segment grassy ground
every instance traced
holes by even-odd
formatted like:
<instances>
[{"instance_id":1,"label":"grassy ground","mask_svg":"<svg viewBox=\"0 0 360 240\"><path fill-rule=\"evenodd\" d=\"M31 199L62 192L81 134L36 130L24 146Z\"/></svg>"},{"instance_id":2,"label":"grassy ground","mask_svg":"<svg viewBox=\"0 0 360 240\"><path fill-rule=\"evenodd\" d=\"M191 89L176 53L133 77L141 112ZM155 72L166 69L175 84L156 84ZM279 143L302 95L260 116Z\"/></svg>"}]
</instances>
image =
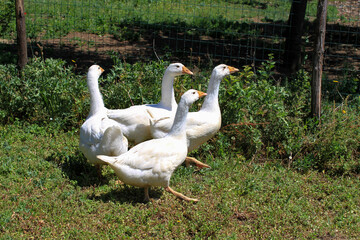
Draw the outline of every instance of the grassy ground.
<instances>
[{"instance_id":1,"label":"grassy ground","mask_svg":"<svg viewBox=\"0 0 360 240\"><path fill-rule=\"evenodd\" d=\"M55 38L66 35L70 32L89 32L99 34L109 33L128 40L134 40L134 29L143 29L162 30L167 27L172 26L182 30L186 29L188 34L196 34L200 32L209 34L206 29L224 33L228 32L254 34L255 28L248 30L239 25L246 23L259 23L287 22L291 4L291 2L282 0L271 1L267 0L252 1L244 0L219 0L173 1L149 0L126 1L108 0L98 1L54 0L47 1L41 0L25 0L25 10L27 14L27 36L35 40L39 38ZM15 27L15 19L11 20L7 15L3 13L4 22L3 31L0 35L6 38L14 37ZM316 2L309 2L307 16L312 17L316 16ZM337 19L338 12L335 7L329 6L329 18ZM10 12L11 1L6 0L6 4L1 9L5 12ZM228 24L234 24L235 20L239 23L228 29Z\"/></svg>"},{"instance_id":2,"label":"grassy ground","mask_svg":"<svg viewBox=\"0 0 360 240\"><path fill-rule=\"evenodd\" d=\"M358 177L329 177L325 172L309 171L304 175L275 163L262 164L250 161L239 156L226 158L212 158L210 154L204 154L201 159L211 165L212 169L197 171L193 168L178 167L170 183L174 189L191 197L200 198L198 204L183 202L159 188L151 189L150 195L154 200L147 204L142 203L143 193L141 189L120 184L111 169L106 167L103 170L104 180L98 179L94 168L86 163L78 148L78 131L61 132L34 125L24 125L17 122L13 124L0 126L1 149L0 184L1 201L0 230L3 239L23 239L38 238L43 239L66 238L86 239L127 238L168 239L172 238L185 239L221 238L232 239L356 239L360 237L360 182Z\"/></svg>"},{"instance_id":3,"label":"grassy ground","mask_svg":"<svg viewBox=\"0 0 360 240\"><path fill-rule=\"evenodd\" d=\"M348 89L348 85L342 85L340 75L337 83L326 87L328 100L324 101L322 121L320 125L308 116L309 106L309 75L302 71L297 78L282 84L274 82L272 69L275 63L269 59L255 74L250 66L245 66L238 74L224 79L221 85L219 97L222 111L223 125L220 133L196 152L190 154L209 164L212 168L199 171L181 166L175 172L170 187L188 196L200 199L199 203L182 202L160 188L154 188L149 192L154 201L147 204L142 203L144 190L119 183L113 171L108 167L103 168L103 179L99 179L95 168L88 164L78 148L79 128L88 113L89 98L83 74L76 74L74 68L66 65L64 61L53 59L31 59L22 74L17 74L16 65L0 65L0 210L0 227L1 239L57 239L117 239L122 238L145 239L204 239L209 238L224 239L356 239L360 238L360 169L359 160L360 144L359 123L360 99L356 92L350 94L344 101L331 95L330 90L334 88L339 91L341 86ZM159 81L168 62L157 62L129 64L114 58L114 64L100 79L101 90L108 108L118 108L155 101L160 98ZM193 77L183 76L175 82L176 97L189 88L205 90L210 73L202 70Z\"/></svg>"}]
</instances>

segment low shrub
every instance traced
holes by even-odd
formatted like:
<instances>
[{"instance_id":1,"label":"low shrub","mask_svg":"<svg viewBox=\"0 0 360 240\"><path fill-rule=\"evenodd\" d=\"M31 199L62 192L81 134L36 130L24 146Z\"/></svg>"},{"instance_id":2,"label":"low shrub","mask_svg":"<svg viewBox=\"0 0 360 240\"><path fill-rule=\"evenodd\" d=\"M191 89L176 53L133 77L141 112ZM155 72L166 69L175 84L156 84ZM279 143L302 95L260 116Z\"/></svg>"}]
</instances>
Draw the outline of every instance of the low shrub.
<instances>
[{"instance_id":1,"label":"low shrub","mask_svg":"<svg viewBox=\"0 0 360 240\"><path fill-rule=\"evenodd\" d=\"M308 72L300 71L294 78L281 82L273 77L275 64L271 58L255 71L250 66L246 66L237 74L224 79L220 89L220 105L222 112L222 128L216 136L192 154L202 158L210 152L213 157L243 159L250 159L254 161L281 162L303 172L313 169L327 172L333 175L356 174L360 172L359 156L360 152L360 121L358 116L360 109L360 97L346 98L344 102L338 103L323 102L322 118L320 122L310 116L310 78ZM19 120L40 125L51 125L53 130L59 129L70 130L79 128L89 112L89 97L85 74L76 75L71 67L67 67L64 61L51 59L32 59L20 77L15 65L0 65L0 121L4 124ZM99 81L105 104L109 109L124 108L138 104L153 103L159 101L161 93L161 79L169 62L160 61L156 62L128 64L115 57L113 67L105 72ZM176 80L174 86L177 98L187 89L194 88L205 91L210 70L196 74L197 81L193 81L191 76L182 76L180 81ZM192 110L197 110L200 105L195 105Z\"/></svg>"},{"instance_id":2,"label":"low shrub","mask_svg":"<svg viewBox=\"0 0 360 240\"><path fill-rule=\"evenodd\" d=\"M40 124L56 123L61 128L70 129L75 128L79 128L89 112L90 106L89 95L86 83L86 72L80 75L76 75L72 67L66 65L65 61L52 59L42 60L39 58L32 59L20 75L15 64L0 65L0 89L1 93L0 100L0 122L5 124L10 123L17 119ZM133 105L151 103L155 101L159 101L161 96L161 82L163 74L169 62L162 61L156 62L128 64L114 57L114 67L106 70L99 80L100 90L104 97L105 106L112 109L121 108L125 108ZM182 79L189 79L189 76L183 76ZM179 84L177 80L175 84Z\"/></svg>"},{"instance_id":3,"label":"low shrub","mask_svg":"<svg viewBox=\"0 0 360 240\"><path fill-rule=\"evenodd\" d=\"M223 120L223 131L233 139L233 148L238 149L248 158L259 156L263 158L282 159L288 157L299 148L297 139L302 137L303 131L303 126L302 119L306 115L309 108L308 98L309 96L309 85L306 73L301 74L290 83L283 86L276 82L272 76L275 63L271 59L263 64L259 70L254 73L249 66L245 66L238 76L232 76L228 78L222 86L225 89L220 93L221 105ZM297 92L291 91L289 85L293 86L297 85Z\"/></svg>"},{"instance_id":4,"label":"low shrub","mask_svg":"<svg viewBox=\"0 0 360 240\"><path fill-rule=\"evenodd\" d=\"M14 37L15 27L16 29L15 22L15 10L14 12L15 6L15 1L7 0L3 0L1 5L0 6L0 36L3 37Z\"/></svg>"},{"instance_id":5,"label":"low shrub","mask_svg":"<svg viewBox=\"0 0 360 240\"><path fill-rule=\"evenodd\" d=\"M60 60L48 59L44 61L40 59L31 59L29 63L20 75L15 65L0 65L0 78L2 79L0 87L1 94L0 99L0 119L2 123L7 123L12 122L16 119L39 123L47 123L51 122L55 123L62 128L70 128L78 125L79 121L86 116L86 111L85 106L87 90L86 83L81 76L75 75L71 67L66 67L64 61Z\"/></svg>"},{"instance_id":6,"label":"low shrub","mask_svg":"<svg viewBox=\"0 0 360 240\"><path fill-rule=\"evenodd\" d=\"M355 98L350 102L343 102L332 105L324 100L322 115L320 122L310 116L310 78L308 73L300 70L297 75L281 84L273 79L273 73L274 63L270 55L270 60L266 62L255 73L250 66L244 66L243 70L237 75L225 78L220 91L220 102L222 113L222 132L209 142L213 146L205 145L197 153L202 154L210 150L214 156L224 157L224 152L231 153L227 156L243 156L247 159L262 161L281 162L303 172L313 169L339 175L354 173L360 173L360 165L359 161L360 151L360 121L358 117L360 106L360 98ZM226 146L227 151L219 149Z\"/></svg>"},{"instance_id":7,"label":"low shrub","mask_svg":"<svg viewBox=\"0 0 360 240\"><path fill-rule=\"evenodd\" d=\"M118 58L114 58L114 63L113 68L105 71L105 75L103 82L101 91L104 97L105 106L111 109L124 108L135 105L150 103L154 103L154 101L159 101L161 96L161 82L163 74L169 63L164 61L145 63L138 62L134 64L130 64L119 60Z\"/></svg>"},{"instance_id":8,"label":"low shrub","mask_svg":"<svg viewBox=\"0 0 360 240\"><path fill-rule=\"evenodd\" d=\"M354 173L359 175L360 171L360 120L358 116L360 108L360 98L357 98L350 104L346 101L338 106L329 104L323 104L323 113L321 119L321 123L316 122L311 124L307 124L308 128L299 149L289 163L289 164L301 171L307 171L311 169L317 169L320 171L326 172L332 175L341 175Z\"/></svg>"}]
</instances>

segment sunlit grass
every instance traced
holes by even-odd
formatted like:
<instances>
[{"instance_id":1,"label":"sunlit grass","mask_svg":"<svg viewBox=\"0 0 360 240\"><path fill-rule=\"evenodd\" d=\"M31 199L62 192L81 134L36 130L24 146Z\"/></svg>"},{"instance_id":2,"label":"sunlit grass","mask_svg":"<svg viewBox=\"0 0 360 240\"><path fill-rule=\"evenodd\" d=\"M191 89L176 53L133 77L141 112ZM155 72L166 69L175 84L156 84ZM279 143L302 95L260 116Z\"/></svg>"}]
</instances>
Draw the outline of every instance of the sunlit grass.
<instances>
[{"instance_id":1,"label":"sunlit grass","mask_svg":"<svg viewBox=\"0 0 360 240\"><path fill-rule=\"evenodd\" d=\"M160 188L152 188L149 195L154 200L147 204L142 203L144 190L119 183L113 171L108 167L103 168L103 179L99 179L95 168L87 162L79 150L79 128L88 113L89 103L84 74L76 74L73 68L66 65L64 61L51 59L31 59L23 73L23 78L18 77L16 65L0 65L2 99L0 113L2 123L0 127L0 209L0 230L4 239L27 239L31 238L48 239L64 238L91 239L127 238L186 239L224 238L233 239L291 239L295 238L314 239L332 238L339 239L356 239L360 237L359 140L359 120L360 100L359 96L347 97L344 101L327 99L323 105L322 121L320 125L308 116L309 74L300 70L296 79L284 85L273 84L273 62L271 58L254 72L252 67L246 66L235 75L225 78L221 84L219 98L222 111L223 125L219 133L199 149L189 154L209 164L212 169L197 170L180 166L175 172L171 180L171 187L187 196L201 199L197 204L180 201ZM106 70L100 79L100 83L106 106L110 108L123 108L133 104L152 103L160 98L160 80L164 70L169 63L161 61L131 64L114 57L114 66ZM203 69L193 77L183 76L175 81L175 94L177 99L184 89L194 88L206 90L207 80L211 69ZM325 86L330 91L335 83Z\"/></svg>"},{"instance_id":2,"label":"sunlit grass","mask_svg":"<svg viewBox=\"0 0 360 240\"><path fill-rule=\"evenodd\" d=\"M137 238L176 238L183 239L212 237L217 238L243 239L256 238L298 238L316 239L325 237L340 238L355 238L360 237L359 178L341 177L333 178L324 173L310 171L305 175L276 164L262 164L239 158L213 158L209 156L201 159L211 165L212 169L197 171L182 166L176 170L171 182L173 188L189 196L199 198L200 202L196 204L180 201L160 188L154 188L149 192L154 201L147 204L142 203L143 193L142 189L119 184L116 177L110 168L104 168L103 173L105 180L97 179L95 170L85 162L78 150L78 131L49 133L48 129L34 125L16 124L1 126L1 145L0 157L2 161L0 172L1 209L0 228L4 238L120 238L124 237ZM73 163L74 169L65 168L69 161ZM78 174L75 179L71 172Z\"/></svg>"},{"instance_id":3,"label":"sunlit grass","mask_svg":"<svg viewBox=\"0 0 360 240\"><path fill-rule=\"evenodd\" d=\"M30 38L42 37L49 38L64 36L71 32L89 32L99 34L103 34L107 33L114 34L118 33L123 25L133 28L155 29L162 29L170 26L180 28L186 27L189 31L193 28L206 30L218 27L217 31L221 32L230 31L221 27L228 23L260 23L282 21L284 25L288 19L291 3L290 1L279 0L275 1L264 0L256 1L237 0L223 1L224 0L212 1L207 0L185 1L170 1L158 0L150 1L146 0L130 1L119 1L109 0L97 1L53 0L49 1L41 0L26 0L25 3L27 14L27 31ZM308 16L312 17L316 16L316 2L308 2ZM337 12L335 8L329 5L329 9L335 9L328 12L336 16ZM231 30L235 32L239 30L235 29Z\"/></svg>"}]
</instances>

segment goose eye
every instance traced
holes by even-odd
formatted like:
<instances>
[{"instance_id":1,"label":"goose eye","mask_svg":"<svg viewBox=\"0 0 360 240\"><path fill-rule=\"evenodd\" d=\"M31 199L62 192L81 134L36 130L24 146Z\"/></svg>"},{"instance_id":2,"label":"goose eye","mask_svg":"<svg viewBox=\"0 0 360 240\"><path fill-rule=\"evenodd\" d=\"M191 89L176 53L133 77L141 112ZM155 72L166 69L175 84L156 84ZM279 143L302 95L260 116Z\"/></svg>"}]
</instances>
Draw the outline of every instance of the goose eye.
<instances>
[{"instance_id":1,"label":"goose eye","mask_svg":"<svg viewBox=\"0 0 360 240\"><path fill-rule=\"evenodd\" d=\"M195 92L192 93L195 94Z\"/></svg>"}]
</instances>

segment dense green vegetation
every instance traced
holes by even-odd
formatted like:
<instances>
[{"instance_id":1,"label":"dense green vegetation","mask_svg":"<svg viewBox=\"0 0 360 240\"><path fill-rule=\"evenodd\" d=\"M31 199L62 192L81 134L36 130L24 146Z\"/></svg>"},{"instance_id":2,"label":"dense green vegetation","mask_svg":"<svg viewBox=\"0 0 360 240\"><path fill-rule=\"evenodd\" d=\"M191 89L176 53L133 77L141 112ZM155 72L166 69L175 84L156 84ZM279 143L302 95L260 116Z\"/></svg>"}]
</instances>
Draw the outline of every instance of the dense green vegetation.
<instances>
[{"instance_id":1,"label":"dense green vegetation","mask_svg":"<svg viewBox=\"0 0 360 240\"><path fill-rule=\"evenodd\" d=\"M350 95L342 102L325 101L320 124L309 116L309 75L302 71L291 81L276 82L273 77L274 63L271 58L256 71L245 65L239 74L225 78L221 86L220 99L223 119L222 130L209 142L190 154L209 164L213 168L197 171L193 168L178 167L170 184L177 190L200 199L198 204L182 202L158 188L152 189L150 195L159 199L147 204L142 203L143 193L140 189L119 184L111 168L103 168L104 179L99 179L93 166L89 165L78 149L79 128L88 113L89 99L84 74L75 74L74 69L61 60L47 59L32 59L21 75L13 64L0 65L0 124L1 152L0 182L1 202L0 229L5 239L34 238L117 238L121 237L140 238L227 238L231 239L268 238L356 238L360 236L359 225L360 202L359 173L360 133L359 122L360 96ZM169 63L165 61L129 64L114 57L114 65L104 73L100 80L101 89L107 108L121 108L136 104L155 102L160 98L160 80L165 68ZM211 68L199 72L195 77L183 76L175 82L176 97L190 87L205 91Z\"/></svg>"},{"instance_id":2,"label":"dense green vegetation","mask_svg":"<svg viewBox=\"0 0 360 240\"><path fill-rule=\"evenodd\" d=\"M310 79L306 71L300 71L292 81L276 82L273 77L274 63L271 58L255 72L247 65L238 75L227 78L221 86L220 96L223 121L223 131L212 141L218 141L222 144L205 145L206 151L214 151L215 157L229 151L250 158L278 160L304 171L314 168L329 171L333 174L359 174L359 165L356 160L358 156L360 139L358 114L360 106L360 98L356 95L349 95L344 102L334 103L329 100L324 102L321 124L309 117L310 103ZM0 119L4 125L19 120L44 125L49 124L57 129L64 129L68 131L79 128L89 109L89 98L84 76L75 74L71 66L66 68L64 61L51 59L44 60L34 58L19 78L15 65L0 65L1 90L0 103ZM102 91L107 108L123 108L135 104L151 103L160 98L160 81L164 70L169 63L165 61L129 64L115 58L112 69L107 69L101 81ZM196 76L194 82L188 75L175 83L177 97L187 89L192 88L206 91L207 79L211 69L207 69ZM339 86L332 84L324 89L336 88Z\"/></svg>"}]
</instances>

